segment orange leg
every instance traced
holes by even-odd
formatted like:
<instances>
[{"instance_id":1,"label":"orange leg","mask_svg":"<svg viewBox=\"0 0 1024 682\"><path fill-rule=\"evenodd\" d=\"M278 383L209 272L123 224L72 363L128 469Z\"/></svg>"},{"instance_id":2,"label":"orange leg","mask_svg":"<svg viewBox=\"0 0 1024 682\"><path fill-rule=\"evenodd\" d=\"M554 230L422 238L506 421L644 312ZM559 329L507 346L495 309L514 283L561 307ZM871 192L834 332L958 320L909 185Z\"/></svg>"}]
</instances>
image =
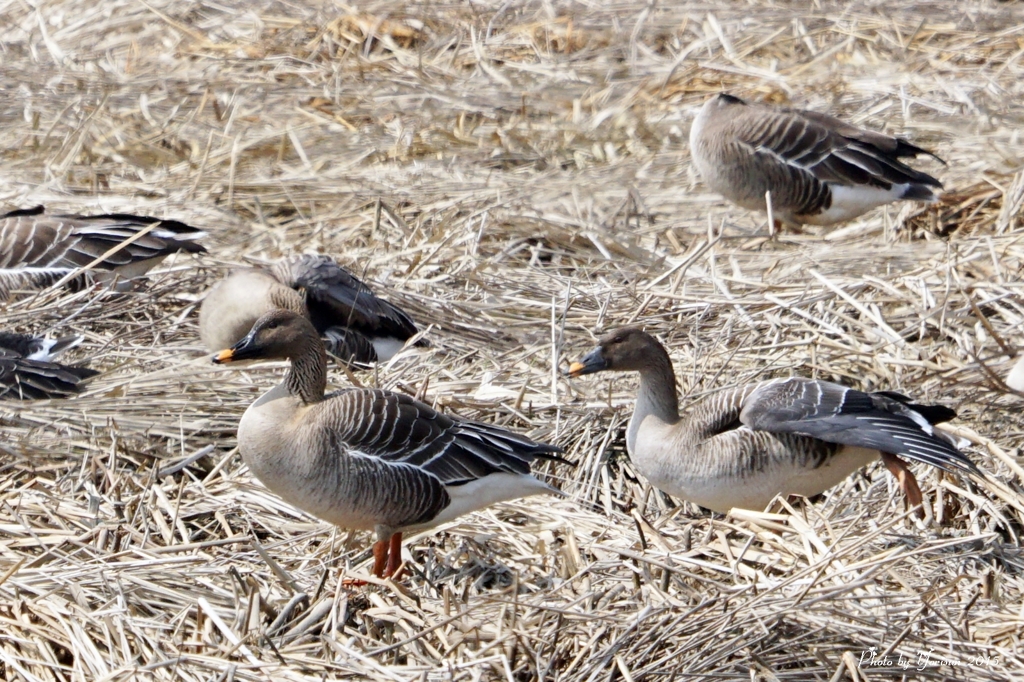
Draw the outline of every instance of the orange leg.
<instances>
[{"instance_id":1,"label":"orange leg","mask_svg":"<svg viewBox=\"0 0 1024 682\"><path fill-rule=\"evenodd\" d=\"M898 482L906 497L909 504L912 508L922 504L923 500L923 496L915 477L907 467L905 463L896 456L888 453L882 453L882 461L891 473L897 478ZM925 514L923 508L919 508L917 514L919 518L925 518Z\"/></svg>"},{"instance_id":2,"label":"orange leg","mask_svg":"<svg viewBox=\"0 0 1024 682\"><path fill-rule=\"evenodd\" d=\"M373 554L374 558L373 575L378 578L383 577L386 565L389 557L388 544L388 540L379 540L373 544Z\"/></svg>"},{"instance_id":3,"label":"orange leg","mask_svg":"<svg viewBox=\"0 0 1024 682\"><path fill-rule=\"evenodd\" d=\"M401 554L402 532L396 532L391 536L387 559L387 565L384 573L384 577L389 577L397 581L401 576L402 563Z\"/></svg>"}]
</instances>

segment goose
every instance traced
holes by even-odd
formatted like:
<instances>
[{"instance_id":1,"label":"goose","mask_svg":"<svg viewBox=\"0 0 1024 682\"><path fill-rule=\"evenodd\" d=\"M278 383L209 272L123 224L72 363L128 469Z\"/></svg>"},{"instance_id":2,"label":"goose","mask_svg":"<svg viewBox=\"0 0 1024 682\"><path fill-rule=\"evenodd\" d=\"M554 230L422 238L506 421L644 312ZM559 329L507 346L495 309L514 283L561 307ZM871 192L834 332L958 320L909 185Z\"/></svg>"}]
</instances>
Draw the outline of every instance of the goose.
<instances>
[{"instance_id":1,"label":"goose","mask_svg":"<svg viewBox=\"0 0 1024 682\"><path fill-rule=\"evenodd\" d=\"M96 375L98 371L87 368L66 366L53 362L54 357L60 353L79 344L83 337L75 336L52 339L10 332L0 332L0 398L39 399L66 397L78 392L80 383L86 379Z\"/></svg>"},{"instance_id":2,"label":"goose","mask_svg":"<svg viewBox=\"0 0 1024 682\"><path fill-rule=\"evenodd\" d=\"M947 471L981 475L976 466L952 444L950 437L931 426L957 416L953 410L939 405L919 405L897 392L866 393L831 382L797 377L752 383L712 396L679 415L675 377L667 351L654 337L637 328L626 327L601 337L598 346L567 370L572 378L605 370L640 372L639 394L626 433L627 449L635 465L658 489L723 514L734 508L763 511L776 495L794 494L809 497L835 486L853 472L880 458L898 480L912 507L922 504L922 495L915 478L899 457L933 465Z\"/></svg>"},{"instance_id":3,"label":"goose","mask_svg":"<svg viewBox=\"0 0 1024 682\"><path fill-rule=\"evenodd\" d=\"M772 213L776 223L827 225L848 221L880 205L899 200L936 201L935 189L943 188L940 181L901 162L900 158L927 155L945 164L937 155L898 138L859 128L822 113L748 102L732 95L718 94L704 103L690 130L691 157L708 187L744 209L767 211L766 192L770 192Z\"/></svg>"},{"instance_id":4,"label":"goose","mask_svg":"<svg viewBox=\"0 0 1024 682\"><path fill-rule=\"evenodd\" d=\"M283 308L307 316L325 340L329 352L349 364L366 364L391 359L418 330L408 314L374 294L370 288L326 255L302 255L281 260L266 268L248 268L235 271L212 287L204 297L199 314L200 338L211 353L229 347L245 336L262 315L276 308Z\"/></svg>"},{"instance_id":5,"label":"goose","mask_svg":"<svg viewBox=\"0 0 1024 682\"><path fill-rule=\"evenodd\" d=\"M86 267L102 256L87 277L101 281L128 280L141 276L168 255L178 251L203 253L206 249L195 241L206 236L204 232L178 221L125 214L79 215L65 214L47 214L43 206L0 213L0 300L6 300L14 290L39 289L52 285L77 269ZM107 252L137 235L144 230L150 231L113 253ZM76 278L73 283L79 284L84 280Z\"/></svg>"},{"instance_id":6,"label":"goose","mask_svg":"<svg viewBox=\"0 0 1024 682\"><path fill-rule=\"evenodd\" d=\"M290 359L290 366L282 382L248 407L238 426L238 447L244 461L259 480L288 503L339 527L376 531L373 573L378 577L394 577L400 565L402 532L429 528L494 503L537 494L562 494L555 488L531 475L531 463L539 458L563 462L558 446L538 442L495 426L450 417L409 396L379 389L349 388L326 396L326 350L320 335L305 316L282 308L263 315L242 340L212 357L215 364L251 359Z\"/></svg>"}]
</instances>

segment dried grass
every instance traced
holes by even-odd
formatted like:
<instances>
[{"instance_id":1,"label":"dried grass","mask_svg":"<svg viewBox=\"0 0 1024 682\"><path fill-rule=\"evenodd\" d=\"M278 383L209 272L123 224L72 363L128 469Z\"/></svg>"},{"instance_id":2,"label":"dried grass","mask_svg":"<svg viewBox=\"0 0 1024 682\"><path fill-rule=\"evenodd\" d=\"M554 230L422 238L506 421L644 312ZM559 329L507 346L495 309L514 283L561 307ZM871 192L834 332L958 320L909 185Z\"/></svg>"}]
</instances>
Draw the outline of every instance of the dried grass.
<instances>
[{"instance_id":1,"label":"dried grass","mask_svg":"<svg viewBox=\"0 0 1024 682\"><path fill-rule=\"evenodd\" d=\"M316 680L349 677L387 680L926 679L999 680L1022 676L1021 399L1000 385L1020 338L1022 261L1024 14L1019 3L933 2L579 3L554 2L337 4L54 1L45 3L0 2L3 59L0 142L5 150L0 201L15 207L41 202L81 212L118 209L179 217L212 230L210 258L173 258L138 292L52 292L16 299L3 310L5 327L87 335L82 357L105 372L75 401L0 405L0 669L8 680ZM412 349L360 381L415 393L468 417L495 421L565 445L578 468L550 470L570 498L507 503L409 540L412 575L404 584L345 589L343 579L367 576L367 536L333 530L281 503L251 478L234 451L234 428L246 404L275 380L276 370L220 371L199 352L194 311L198 294L231 262L305 251L334 253L430 326L431 349ZM744 381L795 373L902 391L956 406L973 457L993 481L966 481L919 470L937 523L922 527L904 512L890 476L873 467L804 507L713 519L687 504L677 507L635 477L620 438L635 383L629 378L567 382L556 371L609 327L642 322L669 344L688 401ZM891 207L837 230L763 239L763 219L727 206L695 181L685 141L689 121L706 94L721 89L831 111L859 123L906 134L945 157L948 194L935 208ZM870 666L871 651L894 666Z\"/></svg>"}]
</instances>

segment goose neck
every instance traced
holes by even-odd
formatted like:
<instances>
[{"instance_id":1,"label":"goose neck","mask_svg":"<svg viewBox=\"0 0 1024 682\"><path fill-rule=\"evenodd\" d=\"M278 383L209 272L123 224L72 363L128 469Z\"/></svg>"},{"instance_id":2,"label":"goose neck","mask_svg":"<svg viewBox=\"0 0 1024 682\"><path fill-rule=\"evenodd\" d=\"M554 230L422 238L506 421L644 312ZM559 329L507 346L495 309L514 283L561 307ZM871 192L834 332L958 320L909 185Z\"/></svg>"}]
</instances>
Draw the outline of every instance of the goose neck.
<instances>
[{"instance_id":1,"label":"goose neck","mask_svg":"<svg viewBox=\"0 0 1024 682\"><path fill-rule=\"evenodd\" d=\"M664 365L649 368L641 372L640 383L636 411L655 416L667 423L675 423L678 419L678 401L676 389L676 380L670 364L666 361Z\"/></svg>"},{"instance_id":2,"label":"goose neck","mask_svg":"<svg viewBox=\"0 0 1024 682\"><path fill-rule=\"evenodd\" d=\"M666 352L663 357L640 371L640 385L634 411L627 430L627 448L632 455L636 453L635 445L641 424L650 417L668 425L674 424L679 420L676 381L669 358Z\"/></svg>"},{"instance_id":3,"label":"goose neck","mask_svg":"<svg viewBox=\"0 0 1024 682\"><path fill-rule=\"evenodd\" d=\"M290 394L299 398L305 405L323 401L326 388L326 354L323 344L318 337L307 338L303 348L291 358L291 365L286 375L284 383Z\"/></svg>"}]
</instances>

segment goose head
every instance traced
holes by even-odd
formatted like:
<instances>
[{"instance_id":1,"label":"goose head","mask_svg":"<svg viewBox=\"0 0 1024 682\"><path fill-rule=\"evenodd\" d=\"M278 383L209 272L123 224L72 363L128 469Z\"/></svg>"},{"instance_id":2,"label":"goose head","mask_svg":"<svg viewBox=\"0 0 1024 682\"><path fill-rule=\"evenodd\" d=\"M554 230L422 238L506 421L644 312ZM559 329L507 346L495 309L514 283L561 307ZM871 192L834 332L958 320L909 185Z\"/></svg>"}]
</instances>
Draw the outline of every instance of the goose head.
<instances>
[{"instance_id":1,"label":"goose head","mask_svg":"<svg viewBox=\"0 0 1024 682\"><path fill-rule=\"evenodd\" d=\"M292 359L308 351L309 347L322 344L314 327L304 316L285 309L275 309L259 318L254 324L249 333L230 348L221 351L212 358L214 363L219 364L244 360L263 359Z\"/></svg>"},{"instance_id":2,"label":"goose head","mask_svg":"<svg viewBox=\"0 0 1024 682\"><path fill-rule=\"evenodd\" d=\"M571 364L568 373L571 378L602 371L642 371L654 364L665 354L663 347L655 338L638 328L627 327L610 332L599 340L599 345L578 361Z\"/></svg>"}]
</instances>

